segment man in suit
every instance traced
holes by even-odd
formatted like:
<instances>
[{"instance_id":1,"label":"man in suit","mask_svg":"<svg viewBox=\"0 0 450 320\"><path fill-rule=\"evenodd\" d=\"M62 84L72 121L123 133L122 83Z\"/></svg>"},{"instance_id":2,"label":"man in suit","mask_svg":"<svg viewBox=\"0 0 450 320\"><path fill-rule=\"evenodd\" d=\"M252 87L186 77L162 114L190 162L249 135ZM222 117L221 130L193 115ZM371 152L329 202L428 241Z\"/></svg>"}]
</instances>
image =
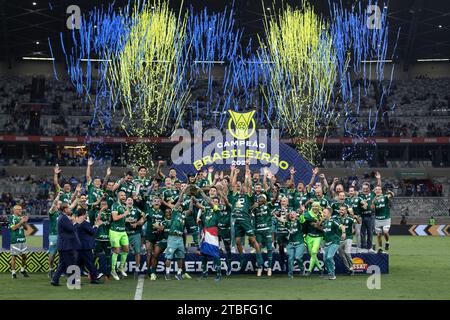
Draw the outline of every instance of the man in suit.
<instances>
[{"instance_id":1,"label":"man in suit","mask_svg":"<svg viewBox=\"0 0 450 320\"><path fill-rule=\"evenodd\" d=\"M59 262L58 267L51 281L51 285L55 286L59 286L59 281L61 274L66 272L67 268L72 265L76 265L77 257L77 251L80 248L81 244L76 231L77 218L72 215L71 208L67 203L63 203L60 209L62 213L58 219L57 226L58 234L57 247L59 254Z\"/></svg>"},{"instance_id":2,"label":"man in suit","mask_svg":"<svg viewBox=\"0 0 450 320\"><path fill-rule=\"evenodd\" d=\"M93 227L86 219L87 215L86 210L82 209L78 211L78 225L77 230L81 245L80 249L78 250L79 262L87 268L90 274L90 284L97 284L101 283L98 280L99 276L98 271L94 264L93 250L95 247L95 236L98 228L103 222L97 218Z\"/></svg>"}]
</instances>

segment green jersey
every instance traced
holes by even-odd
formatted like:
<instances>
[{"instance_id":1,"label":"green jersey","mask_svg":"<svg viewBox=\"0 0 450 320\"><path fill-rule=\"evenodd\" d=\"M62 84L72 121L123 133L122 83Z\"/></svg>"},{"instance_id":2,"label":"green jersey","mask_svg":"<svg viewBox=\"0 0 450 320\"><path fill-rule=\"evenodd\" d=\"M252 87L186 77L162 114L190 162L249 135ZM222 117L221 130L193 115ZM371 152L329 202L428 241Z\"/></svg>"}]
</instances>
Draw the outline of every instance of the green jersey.
<instances>
[{"instance_id":1,"label":"green jersey","mask_svg":"<svg viewBox=\"0 0 450 320\"><path fill-rule=\"evenodd\" d=\"M171 225L171 219L167 219L165 218L162 222L161 224L164 228L163 232L160 235L159 241L163 242L167 242L167 237L168 239L169 232Z\"/></svg>"},{"instance_id":2,"label":"green jersey","mask_svg":"<svg viewBox=\"0 0 450 320\"><path fill-rule=\"evenodd\" d=\"M115 192L110 190L105 190L104 193L105 199L108 205L108 208L111 209L113 204L117 201L117 196Z\"/></svg>"},{"instance_id":3,"label":"green jersey","mask_svg":"<svg viewBox=\"0 0 450 320\"><path fill-rule=\"evenodd\" d=\"M230 199L229 200L232 205L232 210L231 212L233 217L237 220L251 220L250 215L251 203L251 199L249 195L245 194L243 195L239 193L235 193L235 194L230 193L229 197Z\"/></svg>"},{"instance_id":4,"label":"green jersey","mask_svg":"<svg viewBox=\"0 0 450 320\"><path fill-rule=\"evenodd\" d=\"M70 205L72 203L72 199L73 193L69 191L70 192L62 192L64 193L60 195L59 199L62 203L66 203ZM59 192L58 190L57 192Z\"/></svg>"},{"instance_id":5,"label":"green jersey","mask_svg":"<svg viewBox=\"0 0 450 320\"><path fill-rule=\"evenodd\" d=\"M290 202L290 204L293 208L295 210L299 209L302 205L305 205L312 195L311 193L307 192L303 192L295 191L293 195L293 199L292 206Z\"/></svg>"},{"instance_id":6,"label":"green jersey","mask_svg":"<svg viewBox=\"0 0 450 320\"><path fill-rule=\"evenodd\" d=\"M330 207L330 202L328 198L324 195L320 197L320 198L315 195L314 194L311 198L312 200L313 201L309 203L308 207L311 208L313 202L319 202L321 208L323 209L329 207Z\"/></svg>"},{"instance_id":7,"label":"green jersey","mask_svg":"<svg viewBox=\"0 0 450 320\"><path fill-rule=\"evenodd\" d=\"M331 218L326 220L322 223L324 238L325 245L335 244L339 244L340 242L342 233L340 220L335 218Z\"/></svg>"},{"instance_id":8,"label":"green jersey","mask_svg":"<svg viewBox=\"0 0 450 320\"><path fill-rule=\"evenodd\" d=\"M220 218L220 215L219 210L214 210L211 206L207 205L204 205L204 209L202 210L201 219L203 227L206 228L214 227L218 226Z\"/></svg>"},{"instance_id":9,"label":"green jersey","mask_svg":"<svg viewBox=\"0 0 450 320\"><path fill-rule=\"evenodd\" d=\"M373 202L375 206L375 218L378 220L385 220L390 218L389 197L386 195L381 195L374 198Z\"/></svg>"},{"instance_id":10,"label":"green jersey","mask_svg":"<svg viewBox=\"0 0 450 320\"><path fill-rule=\"evenodd\" d=\"M345 206L347 209L348 212L349 207L345 202L345 201L341 203L342 202L336 201L331 204L332 214L333 218L335 216L339 217L340 215L339 211L341 206Z\"/></svg>"},{"instance_id":11,"label":"green jersey","mask_svg":"<svg viewBox=\"0 0 450 320\"><path fill-rule=\"evenodd\" d=\"M184 230L185 228L186 216L184 212L174 209L173 211L172 209L171 223L169 231L169 235L179 236L183 236Z\"/></svg>"},{"instance_id":12,"label":"green jersey","mask_svg":"<svg viewBox=\"0 0 450 320\"><path fill-rule=\"evenodd\" d=\"M157 209L153 207L150 207L146 208L146 220L151 223L147 223L147 233L150 231L155 232L159 231L153 227L154 224L161 225L163 220L164 220L164 215L163 211L159 208Z\"/></svg>"},{"instance_id":13,"label":"green jersey","mask_svg":"<svg viewBox=\"0 0 450 320\"><path fill-rule=\"evenodd\" d=\"M176 202L177 194L175 190L171 188L164 188L163 193L162 191L162 196L163 200L167 203L175 204Z\"/></svg>"},{"instance_id":14,"label":"green jersey","mask_svg":"<svg viewBox=\"0 0 450 320\"><path fill-rule=\"evenodd\" d=\"M59 216L60 212L58 211L49 211L49 235L57 235L57 220Z\"/></svg>"},{"instance_id":15,"label":"green jersey","mask_svg":"<svg viewBox=\"0 0 450 320\"><path fill-rule=\"evenodd\" d=\"M126 218L122 217L121 219L115 221L114 222L113 217L111 222L110 229L111 230L118 232L125 232L126 230L125 222ZM112 207L111 212L117 212L119 216L120 215L124 214L127 209L125 205L125 204L119 202L115 202Z\"/></svg>"},{"instance_id":16,"label":"green jersey","mask_svg":"<svg viewBox=\"0 0 450 320\"><path fill-rule=\"evenodd\" d=\"M341 217L341 222L345 227L346 239L352 239L353 237L353 226L355 223L354 219L351 216L347 215L345 217Z\"/></svg>"},{"instance_id":17,"label":"green jersey","mask_svg":"<svg viewBox=\"0 0 450 320\"><path fill-rule=\"evenodd\" d=\"M318 222L320 218L320 214L316 214L311 210L309 210L304 213L304 221L305 221L303 225L304 227L304 232L308 235L314 237L323 237L323 231L319 229L312 225L314 223Z\"/></svg>"},{"instance_id":18,"label":"green jersey","mask_svg":"<svg viewBox=\"0 0 450 320\"><path fill-rule=\"evenodd\" d=\"M362 209L361 214L363 216L373 215L373 211L371 208L372 203L375 197L375 193L371 192L370 193L366 195L362 193L361 196L360 194L361 199L367 201L367 205L368 204L366 209Z\"/></svg>"},{"instance_id":19,"label":"green jersey","mask_svg":"<svg viewBox=\"0 0 450 320\"><path fill-rule=\"evenodd\" d=\"M147 177L142 178L138 177L133 180L133 184L135 185L136 190L137 190L139 186L139 191L138 196L144 201L146 200L148 193L149 188L151 184L151 180L146 178Z\"/></svg>"},{"instance_id":20,"label":"green jersey","mask_svg":"<svg viewBox=\"0 0 450 320\"><path fill-rule=\"evenodd\" d=\"M361 213L364 209L363 208L363 201L361 197L357 196L356 197L348 198L349 204L352 209L354 214L357 215L361 215Z\"/></svg>"},{"instance_id":21,"label":"green jersey","mask_svg":"<svg viewBox=\"0 0 450 320\"><path fill-rule=\"evenodd\" d=\"M132 197L133 193L136 193L136 188L133 182L131 182L123 181L119 186L118 190L117 188L117 193L119 193L121 191L125 192L127 198L130 197Z\"/></svg>"},{"instance_id":22,"label":"green jersey","mask_svg":"<svg viewBox=\"0 0 450 320\"><path fill-rule=\"evenodd\" d=\"M196 184L199 188L201 188L205 187L209 184L208 179L201 179L197 181Z\"/></svg>"},{"instance_id":23,"label":"green jersey","mask_svg":"<svg viewBox=\"0 0 450 320\"><path fill-rule=\"evenodd\" d=\"M282 208L284 207L280 207L272 210L272 215L276 215L276 216L281 218L286 219L286 215L293 210L292 208L288 207ZM281 222L277 220L276 225L277 226L276 230L277 234L284 234L288 232L285 226L285 223Z\"/></svg>"},{"instance_id":24,"label":"green jersey","mask_svg":"<svg viewBox=\"0 0 450 320\"><path fill-rule=\"evenodd\" d=\"M24 229L24 226L22 225L18 228L16 230L12 230L12 227L19 223L21 220L22 216L18 216L13 214L14 215L9 216L8 221L9 228L11 229L10 234L11 239L10 242L12 244L25 243L26 241Z\"/></svg>"},{"instance_id":25,"label":"green jersey","mask_svg":"<svg viewBox=\"0 0 450 320\"><path fill-rule=\"evenodd\" d=\"M109 231L111 223L111 211L112 210L108 209L103 211L100 214L100 219L102 223L98 228L96 235L96 240L101 241L109 241Z\"/></svg>"},{"instance_id":26,"label":"green jersey","mask_svg":"<svg viewBox=\"0 0 450 320\"><path fill-rule=\"evenodd\" d=\"M138 208L134 206L131 208L126 208L129 210L130 214L127 216L125 221L126 231L128 235L139 234L141 233L142 227L142 226L137 225L135 229L130 225L137 222L144 216L144 215L142 211Z\"/></svg>"},{"instance_id":27,"label":"green jersey","mask_svg":"<svg viewBox=\"0 0 450 320\"><path fill-rule=\"evenodd\" d=\"M272 226L272 221L273 217L272 212L272 207L271 203L265 203L267 204L260 205L253 210L253 211L255 218L255 227L257 231L260 231L271 230Z\"/></svg>"},{"instance_id":28,"label":"green jersey","mask_svg":"<svg viewBox=\"0 0 450 320\"><path fill-rule=\"evenodd\" d=\"M231 211L224 205L220 204L219 206L219 210L216 214L220 215L219 216L218 228L223 229L230 228L231 224Z\"/></svg>"},{"instance_id":29,"label":"green jersey","mask_svg":"<svg viewBox=\"0 0 450 320\"><path fill-rule=\"evenodd\" d=\"M295 219L297 220L291 221L289 220L285 222L285 227L288 232L288 242L293 243L298 242L303 243L304 239L303 234L302 224L299 220Z\"/></svg>"},{"instance_id":30,"label":"green jersey","mask_svg":"<svg viewBox=\"0 0 450 320\"><path fill-rule=\"evenodd\" d=\"M87 187L88 194L88 198L87 202L89 211L93 211L98 212L100 208L100 201L98 204L94 205L99 199L103 197L104 191L100 188L96 188L92 182L90 182Z\"/></svg>"}]
</instances>

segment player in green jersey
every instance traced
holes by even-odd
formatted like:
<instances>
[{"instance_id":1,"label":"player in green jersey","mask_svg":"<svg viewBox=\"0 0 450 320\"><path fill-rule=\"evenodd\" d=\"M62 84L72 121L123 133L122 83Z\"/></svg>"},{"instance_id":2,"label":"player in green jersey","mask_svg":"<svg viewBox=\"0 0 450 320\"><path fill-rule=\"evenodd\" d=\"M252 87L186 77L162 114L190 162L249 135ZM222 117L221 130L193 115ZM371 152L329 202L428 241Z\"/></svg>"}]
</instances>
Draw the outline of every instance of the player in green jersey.
<instances>
[{"instance_id":1,"label":"player in green jersey","mask_svg":"<svg viewBox=\"0 0 450 320\"><path fill-rule=\"evenodd\" d=\"M53 278L53 269L54 259L57 253L57 242L58 238L57 227L57 220L59 216L60 212L59 210L62 203L59 198L64 192L60 191L55 198L49 210L49 239L48 260L49 270L48 274L49 278Z\"/></svg>"},{"instance_id":2,"label":"player in green jersey","mask_svg":"<svg viewBox=\"0 0 450 320\"><path fill-rule=\"evenodd\" d=\"M164 213L161 208L161 199L153 196L151 206L149 206L148 201L146 206L145 215L147 223L146 236L147 266L153 266L153 256L156 252L155 247L158 242L161 241L161 237L163 236L163 232L162 223L164 219ZM156 270L151 267L148 267L148 273L151 279L154 278L156 279ZM154 274L154 276L151 275Z\"/></svg>"},{"instance_id":3,"label":"player in green jersey","mask_svg":"<svg viewBox=\"0 0 450 320\"><path fill-rule=\"evenodd\" d=\"M163 209L168 208L173 208L176 202L175 200L176 196L176 191L175 193L174 187L170 178L171 177L167 177L164 182L165 186L162 190L162 196L161 201L162 199L162 205Z\"/></svg>"},{"instance_id":4,"label":"player in green jersey","mask_svg":"<svg viewBox=\"0 0 450 320\"><path fill-rule=\"evenodd\" d=\"M64 193L60 196L60 200L64 203L70 204L75 200L76 194L72 193L71 190L71 185L67 181L63 183L62 189L58 181L58 177L61 173L62 171L58 165L57 163L54 168L54 172L53 181L55 188L55 192L58 193L61 191Z\"/></svg>"},{"instance_id":5,"label":"player in green jersey","mask_svg":"<svg viewBox=\"0 0 450 320\"><path fill-rule=\"evenodd\" d=\"M138 176L133 180L133 184L135 185L137 196L137 200L136 198L135 204L139 209L144 210L145 202L146 202L150 186L151 186L151 180L146 177L147 173L147 169L146 167L142 165L138 167Z\"/></svg>"},{"instance_id":6,"label":"player in green jersey","mask_svg":"<svg viewBox=\"0 0 450 320\"><path fill-rule=\"evenodd\" d=\"M109 237L109 232L111 221L111 211L109 208L107 200L103 199L100 203L100 209L97 214L97 219L102 222L98 228L96 235L94 253L97 258L104 257L106 262L105 267L98 276L106 275L109 279L111 270L111 245Z\"/></svg>"},{"instance_id":7,"label":"player in green jersey","mask_svg":"<svg viewBox=\"0 0 450 320\"><path fill-rule=\"evenodd\" d=\"M286 272L286 264L285 249L287 245L288 241L287 236L288 238L288 231L285 226L284 222L281 222L277 219L276 230L276 241L278 245L279 251L279 257L281 269ZM289 201L287 197L283 196L280 200L280 204L279 208L273 209L272 213L275 218L279 218L280 218L284 221L286 220L286 215L291 211L293 211L293 209L289 207Z\"/></svg>"},{"instance_id":8,"label":"player in green jersey","mask_svg":"<svg viewBox=\"0 0 450 320\"><path fill-rule=\"evenodd\" d=\"M156 171L159 177L163 179L167 178L166 177L166 175L162 172L161 167L164 165L165 161L158 161L158 165ZM176 179L177 181L177 173L175 169L170 167L168 177L174 182Z\"/></svg>"},{"instance_id":9,"label":"player in green jersey","mask_svg":"<svg viewBox=\"0 0 450 320\"><path fill-rule=\"evenodd\" d=\"M119 192L121 191L125 192L125 194L126 198L131 197L134 199L138 198L137 197L137 191L135 186L133 182L133 178L134 176L132 171L128 171L123 175L125 176L118 181L117 181L114 186L113 191Z\"/></svg>"},{"instance_id":10,"label":"player in green jersey","mask_svg":"<svg viewBox=\"0 0 450 320\"><path fill-rule=\"evenodd\" d=\"M338 252L349 274L353 274L354 273L353 269L353 265L351 253L353 240L353 233L354 225L359 222L359 217L355 216L353 213L349 212L348 205L342 204L339 209L339 214L342 224L345 228L345 232L346 236L345 240L341 241Z\"/></svg>"},{"instance_id":11,"label":"player in green jersey","mask_svg":"<svg viewBox=\"0 0 450 320\"><path fill-rule=\"evenodd\" d=\"M340 207L342 206L346 206L348 211L350 208L347 201L345 200L347 199L344 191L342 191L337 194L337 199L331 203L332 216L335 217L339 217L340 215Z\"/></svg>"},{"instance_id":12,"label":"player in green jersey","mask_svg":"<svg viewBox=\"0 0 450 320\"><path fill-rule=\"evenodd\" d=\"M25 228L28 220L28 216L24 215L22 207L19 205L15 205L12 210L13 214L9 217L8 222L8 226L10 230L11 262L11 268L12 278L15 279L16 277L16 257L21 255L22 261L20 272L24 277L29 277L26 271L27 256L28 250L26 243Z\"/></svg>"},{"instance_id":13,"label":"player in green jersey","mask_svg":"<svg viewBox=\"0 0 450 320\"><path fill-rule=\"evenodd\" d=\"M301 274L303 271L303 257L305 250L303 231L302 224L298 217L297 213L295 211L291 211L287 213L285 217L276 217L279 223L282 223L288 232L287 241L288 268L288 276L293 279L294 268L294 264L296 260Z\"/></svg>"},{"instance_id":14,"label":"player in green jersey","mask_svg":"<svg viewBox=\"0 0 450 320\"><path fill-rule=\"evenodd\" d=\"M268 264L267 269L267 275L272 276L273 253L272 238L272 203L267 203L267 198L265 194L260 194L255 202L252 207L253 214L255 218L255 229L256 239L261 249L262 248L267 248L267 260ZM258 277L262 275L262 269L258 269L257 274Z\"/></svg>"},{"instance_id":15,"label":"player in green jersey","mask_svg":"<svg viewBox=\"0 0 450 320\"><path fill-rule=\"evenodd\" d=\"M227 187L224 179L223 181L216 184L218 190L218 194L220 199L219 210L219 215L218 231L219 241L222 241L223 245L225 249L227 269L226 274L227 276L231 275L231 262L232 258L231 245L231 205L226 195L227 191Z\"/></svg>"},{"instance_id":16,"label":"player in green jersey","mask_svg":"<svg viewBox=\"0 0 450 320\"><path fill-rule=\"evenodd\" d=\"M130 196L126 201L126 207L129 213L125 220L125 227L129 242L129 247L131 252L135 257L136 268L135 275L137 277L140 271L140 266L142 249L141 236L141 229L144 222L144 214L138 207L134 205L134 200Z\"/></svg>"},{"instance_id":17,"label":"player in green jersey","mask_svg":"<svg viewBox=\"0 0 450 320\"><path fill-rule=\"evenodd\" d=\"M389 231L391 222L390 209L390 203L391 199L394 195L392 191L389 191L385 194L383 194L381 186L376 186L374 190L375 195L375 199L373 201L373 208L375 212L375 231L377 235L378 248L378 253L383 253L382 244L382 233L385 240L385 246L384 248L387 252L389 249Z\"/></svg>"},{"instance_id":18,"label":"player in green jersey","mask_svg":"<svg viewBox=\"0 0 450 320\"><path fill-rule=\"evenodd\" d=\"M349 187L349 196L348 200L352 210L353 210L353 213L359 217L361 217L361 212L367 208L368 204L366 201L365 201L359 196L355 186L353 185ZM359 253L361 246L361 219L359 219L359 223L355 223L355 236L357 247L357 252Z\"/></svg>"},{"instance_id":19,"label":"player in green jersey","mask_svg":"<svg viewBox=\"0 0 450 320\"><path fill-rule=\"evenodd\" d=\"M172 209L166 208L163 220L159 221L155 220L153 222L153 216L147 216L147 222L153 229L157 229L159 231L159 235L157 241L154 246L153 252L151 256L151 263L149 268L150 280L154 281L157 279L156 274L157 265L158 263L160 254L164 252L167 247L167 241L168 235L171 225Z\"/></svg>"},{"instance_id":20,"label":"player in green jersey","mask_svg":"<svg viewBox=\"0 0 450 320\"><path fill-rule=\"evenodd\" d=\"M167 247L165 252L166 262L165 264L166 268L165 280L171 280L170 271L172 260L177 260L178 269L175 277L178 281L183 279L182 273L184 265L185 252L185 248L183 238L186 220L186 216L192 214L193 204L191 200L188 210L184 211L181 205L186 189L181 192L179 199L172 209L171 223L170 228L168 232Z\"/></svg>"},{"instance_id":21,"label":"player in green jersey","mask_svg":"<svg viewBox=\"0 0 450 320\"><path fill-rule=\"evenodd\" d=\"M207 263L208 257L212 257L213 259L216 272L216 276L215 281L221 281L221 266L220 253L217 245L217 250L208 250L212 248L205 244L204 240L207 235L205 229L208 228L217 229L218 227L220 216L219 210L219 206L220 202L218 197L210 198L206 196L203 190L199 192L203 199L203 205L197 202L193 204L200 209L197 218L197 222L202 228L202 244L200 249L201 253L202 271L201 279L206 279L208 275L207 267Z\"/></svg>"},{"instance_id":22,"label":"player in green jersey","mask_svg":"<svg viewBox=\"0 0 450 320\"><path fill-rule=\"evenodd\" d=\"M91 169L94 163L94 159L89 157L86 172L86 183L88 195L87 201L88 211L88 216L90 224L94 225L97 214L100 208L100 202L103 196L102 182L100 178L96 178L92 180L91 173Z\"/></svg>"},{"instance_id":23,"label":"player in green jersey","mask_svg":"<svg viewBox=\"0 0 450 320\"><path fill-rule=\"evenodd\" d=\"M322 213L323 219L321 223L321 227L323 228L324 239L324 263L329 276L328 279L331 280L336 280L335 271L335 267L334 256L339 248L340 242L346 239L345 226L341 222L339 217L332 217L330 208L325 208Z\"/></svg>"},{"instance_id":24,"label":"player in green jersey","mask_svg":"<svg viewBox=\"0 0 450 320\"><path fill-rule=\"evenodd\" d=\"M305 240L310 256L309 269L305 272L305 276L309 276L313 271L315 266L318 268L321 275L323 271L319 263L317 256L323 236L323 232L320 226L322 219L322 209L319 202L313 202L310 210L305 210L304 217L304 222L303 224L306 235Z\"/></svg>"},{"instance_id":25,"label":"player in green jersey","mask_svg":"<svg viewBox=\"0 0 450 320\"><path fill-rule=\"evenodd\" d=\"M244 183L237 182L237 176L240 171L233 166L231 168L231 183L232 193L230 196L232 207L232 216L235 220L235 235L236 245L240 255L240 267L243 268L245 261L243 254L243 248L241 240L242 237L247 236L251 245L252 245L256 252L257 267L262 270L263 266L263 260L259 245L256 239L255 234L250 215L252 191L252 181L250 177L249 160L246 160L246 170Z\"/></svg>"},{"instance_id":26,"label":"player in green jersey","mask_svg":"<svg viewBox=\"0 0 450 320\"><path fill-rule=\"evenodd\" d=\"M127 276L126 272L124 270L129 249L129 242L126 230L125 222L127 217L129 216L130 212L126 205L126 193L123 191L118 191L118 201L114 203L111 209L112 213L112 221L110 225L109 236L111 244L112 252L113 250L111 261L111 276L116 280L120 280L119 276L118 276L116 271L117 261L119 253L121 258L118 270L124 278Z\"/></svg>"}]
</instances>

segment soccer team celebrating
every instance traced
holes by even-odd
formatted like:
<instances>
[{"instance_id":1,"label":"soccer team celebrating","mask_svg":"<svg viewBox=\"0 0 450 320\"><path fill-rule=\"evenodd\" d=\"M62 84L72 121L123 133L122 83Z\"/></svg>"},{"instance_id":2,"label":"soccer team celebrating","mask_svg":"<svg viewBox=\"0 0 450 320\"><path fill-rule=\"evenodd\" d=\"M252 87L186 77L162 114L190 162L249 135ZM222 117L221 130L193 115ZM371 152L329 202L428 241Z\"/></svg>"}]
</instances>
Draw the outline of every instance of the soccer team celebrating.
<instances>
[{"instance_id":1,"label":"soccer team celebrating","mask_svg":"<svg viewBox=\"0 0 450 320\"><path fill-rule=\"evenodd\" d=\"M176 259L178 267L174 278L179 280L192 278L186 271L184 262L187 246L186 235L192 235L192 246L199 248L205 236L203 230L215 227L225 255L226 275L232 275L232 246L238 251L241 269L245 264L244 246L246 238L255 252L258 278L266 270L268 277L272 275L274 249L278 248L280 266L292 279L296 262L301 275L308 276L317 271L322 276L326 270L326 279L336 280L334 256L339 255L349 274L353 274L352 251L353 239L355 235L358 252L374 252L372 245L373 231L377 233L378 253L389 251L390 201L393 195L392 191L382 192L380 172L375 174L376 184L372 191L370 182L363 182L360 193L354 181L347 192L336 177L329 186L325 174L319 174L319 168L313 168L311 181L307 184L294 182L295 168L290 168L290 178L281 182L267 167L252 173L248 160L242 170L232 164L227 172L216 172L213 167L179 178L175 169L171 168L166 176L162 171L163 160L158 163L157 176L148 178L147 167L139 166L136 177L130 170L118 181L110 179L111 171L109 167L104 178L92 177L92 167L95 161L91 158L87 162L85 192L80 183L73 192L69 183L59 184L60 169L57 165L54 170L55 198L49 212L49 277L53 275L58 236L57 220L60 214L70 215L75 225L78 216L82 216L96 228L94 256L105 258L106 264L97 277L105 276L117 280L127 276L125 267L128 254L134 255L137 271L144 271L141 255L146 254L146 271L151 280L156 280L159 257L164 253L165 261L165 280L172 279L170 272L172 261ZM22 257L21 273L25 276L27 250L24 229L27 218L22 215L22 207L15 206L9 221L11 232L12 278L16 277L15 260L18 255ZM220 257L197 250L197 254L201 255L202 269L201 279L208 276L207 261L213 259L217 282L222 276L222 263ZM310 256L309 266L304 270L303 256L307 251ZM317 256L322 248L324 267L320 264Z\"/></svg>"}]
</instances>

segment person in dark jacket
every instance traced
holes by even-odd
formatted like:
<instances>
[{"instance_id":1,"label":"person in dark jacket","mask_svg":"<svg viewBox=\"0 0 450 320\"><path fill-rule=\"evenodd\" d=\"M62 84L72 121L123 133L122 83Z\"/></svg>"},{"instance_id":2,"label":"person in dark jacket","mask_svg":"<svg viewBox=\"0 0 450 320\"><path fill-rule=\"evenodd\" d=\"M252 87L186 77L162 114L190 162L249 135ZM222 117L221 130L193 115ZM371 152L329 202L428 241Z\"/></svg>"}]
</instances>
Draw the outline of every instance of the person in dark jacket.
<instances>
[{"instance_id":1,"label":"person in dark jacket","mask_svg":"<svg viewBox=\"0 0 450 320\"><path fill-rule=\"evenodd\" d=\"M87 214L86 210L82 209L83 210L78 211L78 225L77 230L81 245L80 249L78 251L79 262L87 268L90 274L90 282L93 284L97 284L101 283L98 280L99 276L98 271L94 264L94 259L93 250L95 247L95 236L98 228L102 223L102 221L98 219L95 222L94 227L86 220Z\"/></svg>"},{"instance_id":2,"label":"person in dark jacket","mask_svg":"<svg viewBox=\"0 0 450 320\"><path fill-rule=\"evenodd\" d=\"M76 231L77 227L77 218L72 215L71 209L67 203L63 203L60 209L62 213L58 219L57 226L58 234L57 247L59 254L59 262L58 267L51 281L51 285L55 286L59 286L59 280L62 273L66 273L68 267L76 264L77 258L77 252L80 248L81 244Z\"/></svg>"}]
</instances>

